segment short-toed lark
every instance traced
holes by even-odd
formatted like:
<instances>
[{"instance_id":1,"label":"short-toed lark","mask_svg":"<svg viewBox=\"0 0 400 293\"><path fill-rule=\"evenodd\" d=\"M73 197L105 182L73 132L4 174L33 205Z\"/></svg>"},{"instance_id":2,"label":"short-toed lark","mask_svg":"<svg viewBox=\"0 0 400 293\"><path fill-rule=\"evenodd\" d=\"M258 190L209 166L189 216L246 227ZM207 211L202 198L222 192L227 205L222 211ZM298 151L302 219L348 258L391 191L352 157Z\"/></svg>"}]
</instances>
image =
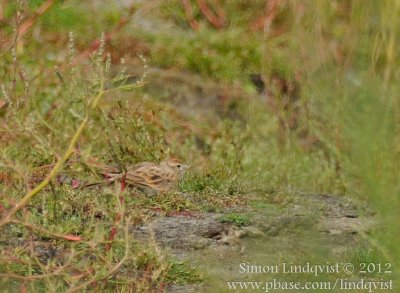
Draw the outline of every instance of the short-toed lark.
<instances>
[{"instance_id":1,"label":"short-toed lark","mask_svg":"<svg viewBox=\"0 0 400 293\"><path fill-rule=\"evenodd\" d=\"M175 187L184 174L188 166L175 159L171 159L169 160L163 161L159 164L151 162L146 162L140 163L128 169L126 173L106 173L110 182L118 180L125 180L126 183L139 188L143 189L148 192L156 192L156 193L168 191Z\"/></svg>"}]
</instances>

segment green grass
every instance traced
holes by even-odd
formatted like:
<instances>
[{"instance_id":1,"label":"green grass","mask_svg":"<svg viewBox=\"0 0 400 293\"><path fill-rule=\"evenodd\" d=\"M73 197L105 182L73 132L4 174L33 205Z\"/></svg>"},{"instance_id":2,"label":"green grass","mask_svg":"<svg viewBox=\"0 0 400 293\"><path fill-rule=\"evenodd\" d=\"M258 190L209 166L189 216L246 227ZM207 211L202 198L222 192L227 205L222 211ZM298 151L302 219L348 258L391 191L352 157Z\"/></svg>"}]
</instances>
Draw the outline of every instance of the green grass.
<instances>
[{"instance_id":1,"label":"green grass","mask_svg":"<svg viewBox=\"0 0 400 293\"><path fill-rule=\"evenodd\" d=\"M178 284L197 283L203 281L203 279L199 273L199 272L194 269L189 265L185 262L173 261L170 265L168 272L168 276L166 279L167 282L172 282Z\"/></svg>"},{"instance_id":2,"label":"green grass","mask_svg":"<svg viewBox=\"0 0 400 293\"><path fill-rule=\"evenodd\" d=\"M349 261L355 265L357 274L364 277L366 276L378 278L387 275L391 276L394 272L393 264L383 255L381 251L374 247L365 246L361 246L350 251L349 256Z\"/></svg>"},{"instance_id":3,"label":"green grass","mask_svg":"<svg viewBox=\"0 0 400 293\"><path fill-rule=\"evenodd\" d=\"M215 190L219 190L221 187L221 182L219 179L212 175L203 175L203 176L196 174L194 174L189 177L185 178L182 182L181 181L179 187L182 192L200 192L208 189Z\"/></svg>"}]
</instances>

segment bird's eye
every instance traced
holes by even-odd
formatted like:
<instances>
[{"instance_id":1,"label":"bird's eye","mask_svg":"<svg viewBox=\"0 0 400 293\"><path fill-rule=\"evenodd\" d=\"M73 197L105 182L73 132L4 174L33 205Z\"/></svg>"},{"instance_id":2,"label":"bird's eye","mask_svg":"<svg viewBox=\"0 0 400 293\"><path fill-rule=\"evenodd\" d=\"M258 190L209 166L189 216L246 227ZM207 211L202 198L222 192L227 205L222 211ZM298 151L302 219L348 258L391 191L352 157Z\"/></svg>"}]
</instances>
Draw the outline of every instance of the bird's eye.
<instances>
[{"instance_id":1,"label":"bird's eye","mask_svg":"<svg viewBox=\"0 0 400 293\"><path fill-rule=\"evenodd\" d=\"M181 168L181 165L179 164L178 163L177 168Z\"/></svg>"}]
</instances>

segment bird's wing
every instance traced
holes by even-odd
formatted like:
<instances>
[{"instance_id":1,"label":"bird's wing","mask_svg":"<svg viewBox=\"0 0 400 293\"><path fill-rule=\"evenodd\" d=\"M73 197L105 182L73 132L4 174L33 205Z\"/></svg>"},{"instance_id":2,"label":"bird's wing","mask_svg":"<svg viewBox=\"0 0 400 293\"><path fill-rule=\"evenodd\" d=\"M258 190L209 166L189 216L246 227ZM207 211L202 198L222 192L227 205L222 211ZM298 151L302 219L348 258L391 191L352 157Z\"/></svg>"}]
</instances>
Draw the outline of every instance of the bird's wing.
<instances>
[{"instance_id":1,"label":"bird's wing","mask_svg":"<svg viewBox=\"0 0 400 293\"><path fill-rule=\"evenodd\" d=\"M134 171L141 168L146 168L158 166L156 163L150 162L140 162L142 163L138 163L132 166L128 167L128 172Z\"/></svg>"},{"instance_id":2,"label":"bird's wing","mask_svg":"<svg viewBox=\"0 0 400 293\"><path fill-rule=\"evenodd\" d=\"M116 167L107 166L107 168L103 168L103 172L102 174L106 176L111 178L111 181L114 181L116 179L121 179L124 177L124 173ZM128 167L127 174L134 172L139 169L144 168L148 168L148 166L152 166L156 164L149 162L141 162L143 163L139 163L130 167Z\"/></svg>"},{"instance_id":3,"label":"bird's wing","mask_svg":"<svg viewBox=\"0 0 400 293\"><path fill-rule=\"evenodd\" d=\"M165 189L164 182L165 184L165 179L163 175L163 170L158 165L154 164L149 165L147 164L127 173L126 178L127 183L138 186L143 187L150 188L159 191Z\"/></svg>"}]
</instances>

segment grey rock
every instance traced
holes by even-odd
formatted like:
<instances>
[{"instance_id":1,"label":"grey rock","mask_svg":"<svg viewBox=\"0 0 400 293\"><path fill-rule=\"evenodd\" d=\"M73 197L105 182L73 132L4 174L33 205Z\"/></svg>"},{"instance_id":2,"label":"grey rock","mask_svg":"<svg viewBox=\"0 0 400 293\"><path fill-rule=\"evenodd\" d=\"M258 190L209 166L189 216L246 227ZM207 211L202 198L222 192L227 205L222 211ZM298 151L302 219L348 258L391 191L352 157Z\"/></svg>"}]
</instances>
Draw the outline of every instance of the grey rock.
<instances>
[{"instance_id":1,"label":"grey rock","mask_svg":"<svg viewBox=\"0 0 400 293\"><path fill-rule=\"evenodd\" d=\"M200 249L215 243L217 239L221 238L222 233L225 229L225 225L219 222L215 215L208 214L204 214L199 217L186 217L182 216L172 217L162 217L157 219L152 222L143 224L142 226L135 227L131 230L136 236L142 239L151 239L152 235L157 243L171 248L180 250L181 249L189 250L194 249Z\"/></svg>"}]
</instances>

